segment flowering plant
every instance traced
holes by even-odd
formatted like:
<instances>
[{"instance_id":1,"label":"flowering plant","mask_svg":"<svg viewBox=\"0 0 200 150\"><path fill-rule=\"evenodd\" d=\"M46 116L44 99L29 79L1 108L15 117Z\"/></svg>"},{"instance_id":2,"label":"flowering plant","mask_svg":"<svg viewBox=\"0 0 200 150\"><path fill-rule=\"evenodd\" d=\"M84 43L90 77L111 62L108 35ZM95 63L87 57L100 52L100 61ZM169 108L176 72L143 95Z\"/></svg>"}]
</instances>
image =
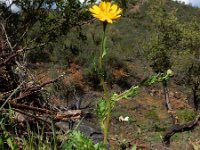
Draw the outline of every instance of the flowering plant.
<instances>
[{"instance_id":1,"label":"flowering plant","mask_svg":"<svg viewBox=\"0 0 200 150\"><path fill-rule=\"evenodd\" d=\"M120 17L122 12L122 9L117 6L119 5L113 4L110 2L106 2L102 1L104 2L100 2L98 6L96 5L94 5L88 10L92 13L93 17L97 18L98 19L103 22L107 21L105 22L109 23L113 23L113 19L114 20Z\"/></svg>"}]
</instances>

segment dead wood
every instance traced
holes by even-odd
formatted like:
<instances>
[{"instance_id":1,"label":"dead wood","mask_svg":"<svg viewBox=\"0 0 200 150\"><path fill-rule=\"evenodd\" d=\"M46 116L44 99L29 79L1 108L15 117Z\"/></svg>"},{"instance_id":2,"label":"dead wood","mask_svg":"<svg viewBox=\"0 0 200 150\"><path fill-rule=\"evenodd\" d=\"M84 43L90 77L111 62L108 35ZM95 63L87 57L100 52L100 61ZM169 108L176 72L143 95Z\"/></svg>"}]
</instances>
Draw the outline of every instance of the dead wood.
<instances>
[{"instance_id":1,"label":"dead wood","mask_svg":"<svg viewBox=\"0 0 200 150\"><path fill-rule=\"evenodd\" d=\"M19 109L12 109L15 111L20 113L24 115L32 118L33 119L37 119L50 123L52 123L52 121L61 121L65 121L75 119L80 119L82 113L81 110L72 110L61 112L57 112L57 114L55 115L49 115L47 116L46 114L44 115L37 116L30 113L25 112ZM52 120L51 122L50 119Z\"/></svg>"},{"instance_id":2,"label":"dead wood","mask_svg":"<svg viewBox=\"0 0 200 150\"><path fill-rule=\"evenodd\" d=\"M14 58L20 54L22 52L28 49L23 48L25 49L19 49L21 50L14 51L8 54L10 55L6 57L8 58L6 58L2 61L0 63L0 67L2 67L9 64L7 63L10 62L12 59L13 61L13 57Z\"/></svg>"},{"instance_id":3,"label":"dead wood","mask_svg":"<svg viewBox=\"0 0 200 150\"><path fill-rule=\"evenodd\" d=\"M195 119L189 122L182 124L175 124L171 126L171 127L167 129L164 135L163 142L164 144L169 146L170 142L170 138L175 134L181 132L190 131L194 129L198 124L198 122L200 119L200 113Z\"/></svg>"},{"instance_id":4,"label":"dead wood","mask_svg":"<svg viewBox=\"0 0 200 150\"><path fill-rule=\"evenodd\" d=\"M7 96L11 98L3 98L1 94L0 100L0 104L1 106L4 105L4 110L6 109L10 109L10 108L16 112L24 116L28 116L24 118L30 118L28 119L22 119L22 121L29 121L33 120L38 121L42 121L51 124L52 122L61 121L67 121L79 119L82 117L82 111L80 110L73 110L63 111L59 109L56 109L49 107L51 105L41 106L39 105L35 107L33 107L30 101L28 104L24 104L24 99L29 99L29 96L32 96L33 93L39 92L43 89L42 88L50 84L57 82L57 80L64 76L62 75L57 78L52 80L50 80L39 85L28 85L25 89L21 89L20 94L17 94L17 97L10 97L10 92ZM5 106L4 104L5 102Z\"/></svg>"},{"instance_id":5,"label":"dead wood","mask_svg":"<svg viewBox=\"0 0 200 150\"><path fill-rule=\"evenodd\" d=\"M30 118L30 119L34 119L42 121L47 123L51 123L53 122L48 119L49 118L52 116L45 117L37 116L30 113L28 113L19 109L11 109L14 110L16 112L20 113ZM31 120L26 120L27 122Z\"/></svg>"},{"instance_id":6,"label":"dead wood","mask_svg":"<svg viewBox=\"0 0 200 150\"><path fill-rule=\"evenodd\" d=\"M20 93L20 95L16 98L14 99L18 101L19 101L26 98L34 93L39 92L37 91L43 90L41 89L47 85L57 82L59 78L60 80L60 78L64 76L62 75L57 78L49 81L48 81L36 86L30 87L28 87Z\"/></svg>"},{"instance_id":7,"label":"dead wood","mask_svg":"<svg viewBox=\"0 0 200 150\"><path fill-rule=\"evenodd\" d=\"M82 111L80 110L68 110L70 111L58 112L57 113L55 117L55 120L59 120L66 121L70 119L80 119L82 114Z\"/></svg>"},{"instance_id":8,"label":"dead wood","mask_svg":"<svg viewBox=\"0 0 200 150\"><path fill-rule=\"evenodd\" d=\"M8 102L5 106L5 108L8 108L10 104L11 108L21 109L19 110L25 110L23 111L28 110L33 111L41 113L50 114L55 114L55 111L42 108L39 108L35 107L22 104L16 104L12 102ZM3 100L0 100L0 105L1 105L5 102Z\"/></svg>"},{"instance_id":9,"label":"dead wood","mask_svg":"<svg viewBox=\"0 0 200 150\"><path fill-rule=\"evenodd\" d=\"M41 115L40 113L40 115L36 115L30 112L25 111L20 109L12 108L12 110L25 116L26 116L28 117L24 117L26 118L21 121L24 122L28 122L32 120L33 122L33 120L38 121L42 121L46 123L50 124L61 121L68 121L80 119L82 116L82 111L80 110L72 110L61 112L57 112L57 113L52 115L46 114ZM57 126L55 123L56 127L60 128L60 126Z\"/></svg>"}]
</instances>

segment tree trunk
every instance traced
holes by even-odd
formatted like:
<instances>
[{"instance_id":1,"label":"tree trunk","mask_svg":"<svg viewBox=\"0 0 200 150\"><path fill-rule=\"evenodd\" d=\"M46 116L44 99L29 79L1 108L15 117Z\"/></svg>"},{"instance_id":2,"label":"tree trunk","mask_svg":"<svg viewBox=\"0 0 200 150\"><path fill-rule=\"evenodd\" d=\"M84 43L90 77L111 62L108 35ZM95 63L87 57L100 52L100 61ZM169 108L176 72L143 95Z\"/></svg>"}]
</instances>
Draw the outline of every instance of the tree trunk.
<instances>
[{"instance_id":1,"label":"tree trunk","mask_svg":"<svg viewBox=\"0 0 200 150\"><path fill-rule=\"evenodd\" d=\"M173 125L167 129L163 137L163 143L167 146L169 146L171 137L175 134L178 133L184 132L186 131L190 131L194 129L195 127L199 125L199 123L198 123L200 119L200 113L195 119L189 122L182 124L177 124Z\"/></svg>"},{"instance_id":2,"label":"tree trunk","mask_svg":"<svg viewBox=\"0 0 200 150\"><path fill-rule=\"evenodd\" d=\"M177 122L177 117L174 111L173 110L170 102L169 93L168 85L166 80L163 80L162 84L163 82L163 89L165 104L166 108L169 114L172 119L172 123L174 126Z\"/></svg>"},{"instance_id":3,"label":"tree trunk","mask_svg":"<svg viewBox=\"0 0 200 150\"><path fill-rule=\"evenodd\" d=\"M200 100L198 94L197 95L199 84L195 84L193 88L192 87L193 97L193 105L195 110L198 111L199 104Z\"/></svg>"},{"instance_id":4,"label":"tree trunk","mask_svg":"<svg viewBox=\"0 0 200 150\"><path fill-rule=\"evenodd\" d=\"M170 102L169 95L169 91L168 87L167 82L165 79L162 83L163 83L163 91L164 95L165 105L167 110L172 110L172 108Z\"/></svg>"}]
</instances>

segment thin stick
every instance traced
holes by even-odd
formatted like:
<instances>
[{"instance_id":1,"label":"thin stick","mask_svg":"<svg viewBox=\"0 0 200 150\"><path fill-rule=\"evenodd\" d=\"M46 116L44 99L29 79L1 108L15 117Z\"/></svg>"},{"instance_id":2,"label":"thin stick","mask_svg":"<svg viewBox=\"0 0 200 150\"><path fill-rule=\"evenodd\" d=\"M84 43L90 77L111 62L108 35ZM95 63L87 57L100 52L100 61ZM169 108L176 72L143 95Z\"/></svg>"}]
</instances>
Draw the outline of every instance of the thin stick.
<instances>
[{"instance_id":1,"label":"thin stick","mask_svg":"<svg viewBox=\"0 0 200 150\"><path fill-rule=\"evenodd\" d=\"M5 101L0 108L0 112L6 104L11 98L18 90L24 83L25 82L22 82L9 96Z\"/></svg>"}]
</instances>

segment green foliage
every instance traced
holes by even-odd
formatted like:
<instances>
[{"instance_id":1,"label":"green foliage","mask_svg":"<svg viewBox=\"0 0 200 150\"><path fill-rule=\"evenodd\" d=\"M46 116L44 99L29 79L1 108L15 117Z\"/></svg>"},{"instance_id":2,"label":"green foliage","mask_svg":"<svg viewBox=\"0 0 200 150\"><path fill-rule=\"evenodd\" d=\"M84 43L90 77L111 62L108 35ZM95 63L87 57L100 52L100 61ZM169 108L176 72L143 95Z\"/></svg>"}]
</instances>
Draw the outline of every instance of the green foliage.
<instances>
[{"instance_id":1,"label":"green foliage","mask_svg":"<svg viewBox=\"0 0 200 150\"><path fill-rule=\"evenodd\" d=\"M162 73L151 76L151 77L143 82L138 86L132 86L130 89L126 90L120 94L114 93L111 95L109 101L107 100L102 99L98 101L97 106L97 110L96 108L98 119L99 117L101 127L104 128L104 124L103 123L105 119L109 109L107 108L110 107L111 109L112 110L115 106L116 102L117 102L123 99L130 99L137 95L138 94L141 87L143 86L147 86L158 83L158 82L162 82L164 80L169 80L172 76L173 78L173 72L170 70L169 69L166 73ZM110 105L107 104L110 103Z\"/></svg>"},{"instance_id":2,"label":"green foliage","mask_svg":"<svg viewBox=\"0 0 200 150\"><path fill-rule=\"evenodd\" d=\"M141 85L145 86L149 86L159 82L165 81L163 80L167 81L174 76L174 74L171 69L169 69L164 73L160 73L152 75L150 78L142 82L141 81Z\"/></svg>"},{"instance_id":3,"label":"green foliage","mask_svg":"<svg viewBox=\"0 0 200 150\"><path fill-rule=\"evenodd\" d=\"M199 104L199 96L200 78L199 73L200 65L199 56L200 52L199 47L200 47L199 43L200 37L200 24L199 20L195 17L191 17L193 18L189 21L181 25L182 35L182 37L180 43L180 47L181 51L180 51L176 54L175 55L173 59L174 64L174 68L177 72L177 77L176 79L177 83L184 85L191 88L191 90L193 97L193 102L192 102L196 110L198 110Z\"/></svg>"},{"instance_id":4,"label":"green foliage","mask_svg":"<svg viewBox=\"0 0 200 150\"><path fill-rule=\"evenodd\" d=\"M6 32L8 35L10 42L11 40L11 45L15 45L14 49L16 49L20 46L22 48L26 48L30 49L28 53L28 58L33 62L39 61L46 62L50 60L54 61L58 61L60 58L57 57L68 54L65 45L67 37L66 36L72 28L75 28L79 34L81 24L85 21L89 20L90 18L86 5L81 5L79 0L61 0L57 1L53 0L44 1L42 0L38 0L33 2L29 1L20 0L12 2L17 5L21 9L19 13L12 13L7 9L5 7L5 11L2 11L1 18L2 23L5 23ZM53 10L52 5L57 5ZM66 61L68 59L62 58ZM63 55L58 55L61 53ZM63 53L64 49L65 53ZM51 58L54 57L54 59Z\"/></svg>"},{"instance_id":5,"label":"green foliage","mask_svg":"<svg viewBox=\"0 0 200 150\"><path fill-rule=\"evenodd\" d=\"M120 94L118 94L114 93L111 97L111 101L114 102L116 102L122 99L129 99L137 95L138 94L139 86L132 86L131 88L127 90Z\"/></svg>"},{"instance_id":6,"label":"green foliage","mask_svg":"<svg viewBox=\"0 0 200 150\"><path fill-rule=\"evenodd\" d=\"M187 122L192 121L196 116L196 112L195 114L194 110L188 109L185 109L177 111L177 115L179 120L182 122Z\"/></svg>"},{"instance_id":7,"label":"green foliage","mask_svg":"<svg viewBox=\"0 0 200 150\"><path fill-rule=\"evenodd\" d=\"M53 127L52 129L53 133L52 136L47 136L45 133L45 125L36 123L32 126L30 123L24 124L22 131L19 131L23 134L17 134L20 133L17 131L21 129L18 128L22 128L20 125L15 122L13 123L10 117L14 118L11 116L2 115L1 117L0 128L1 137L0 138L0 149L4 150L5 149L17 150L21 149L26 150L45 150L54 149L54 150L58 149L59 141L55 140L57 139L57 134L56 136ZM13 130L13 126L17 126L14 128ZM26 134L24 134L25 131ZM8 110L11 111L13 110ZM24 129L25 127L25 130L23 130ZM16 131L16 135L15 133Z\"/></svg>"},{"instance_id":8,"label":"green foliage","mask_svg":"<svg viewBox=\"0 0 200 150\"><path fill-rule=\"evenodd\" d=\"M107 114L108 114L108 103L107 105L108 101L109 100L104 100L102 99L98 101L96 110L98 118L99 119L101 128L104 129L104 123L103 123L105 119Z\"/></svg>"},{"instance_id":9,"label":"green foliage","mask_svg":"<svg viewBox=\"0 0 200 150\"><path fill-rule=\"evenodd\" d=\"M17 144L14 142L14 137L12 137L8 131L6 129L4 125L4 122L1 121L0 124L0 130L1 128L0 132L2 129L2 136L0 138L0 148L1 146L2 150L6 148L4 147L7 147L12 150L17 150L18 148Z\"/></svg>"},{"instance_id":10,"label":"green foliage","mask_svg":"<svg viewBox=\"0 0 200 150\"><path fill-rule=\"evenodd\" d=\"M100 80L99 82L97 67L96 63L96 59L94 59L94 61L89 65L90 66L85 69L84 70L84 74L85 80L86 80L90 83L91 83L92 86L98 87Z\"/></svg>"},{"instance_id":11,"label":"green foliage","mask_svg":"<svg viewBox=\"0 0 200 150\"><path fill-rule=\"evenodd\" d=\"M162 125L160 121L159 117L156 111L154 110L148 110L150 111L146 112L145 117L148 121L147 120L147 124L146 129L147 127L148 131L158 132L162 132L166 130L166 128L162 126Z\"/></svg>"},{"instance_id":12,"label":"green foliage","mask_svg":"<svg viewBox=\"0 0 200 150\"><path fill-rule=\"evenodd\" d=\"M129 99L137 95L138 93L139 88L138 86L134 86L120 94L115 93L111 94L113 95L111 96L109 102L108 100L104 100L102 99L98 101L97 106L97 115L100 121L100 124L102 128L104 128L104 124L103 123L105 119L107 114L108 114L108 107L112 108L110 109L112 110L115 106L116 102L123 99ZM107 104L110 103L110 105Z\"/></svg>"},{"instance_id":13,"label":"green foliage","mask_svg":"<svg viewBox=\"0 0 200 150\"><path fill-rule=\"evenodd\" d=\"M172 52L177 49L176 45L177 46L180 40L180 36L181 30L180 32L179 26L176 15L176 10L167 11L164 4L166 2L162 1L154 0L150 0L149 3L150 5L148 13L152 23L152 35L150 41L148 45L149 49L147 52L149 54L148 57L151 63L151 66L154 72L164 72L172 66L171 59Z\"/></svg>"},{"instance_id":14,"label":"green foliage","mask_svg":"<svg viewBox=\"0 0 200 150\"><path fill-rule=\"evenodd\" d=\"M105 146L104 145L100 143L99 145L99 143L94 145L90 139L89 139L78 131L74 131L70 133L68 138L66 142L63 144L61 149L64 150L75 150L73 149L78 150L100 150L105 149Z\"/></svg>"},{"instance_id":15,"label":"green foliage","mask_svg":"<svg viewBox=\"0 0 200 150\"><path fill-rule=\"evenodd\" d=\"M157 114L154 110L150 110L152 111L148 111L145 115L146 118L157 121L159 120L159 118Z\"/></svg>"}]
</instances>

